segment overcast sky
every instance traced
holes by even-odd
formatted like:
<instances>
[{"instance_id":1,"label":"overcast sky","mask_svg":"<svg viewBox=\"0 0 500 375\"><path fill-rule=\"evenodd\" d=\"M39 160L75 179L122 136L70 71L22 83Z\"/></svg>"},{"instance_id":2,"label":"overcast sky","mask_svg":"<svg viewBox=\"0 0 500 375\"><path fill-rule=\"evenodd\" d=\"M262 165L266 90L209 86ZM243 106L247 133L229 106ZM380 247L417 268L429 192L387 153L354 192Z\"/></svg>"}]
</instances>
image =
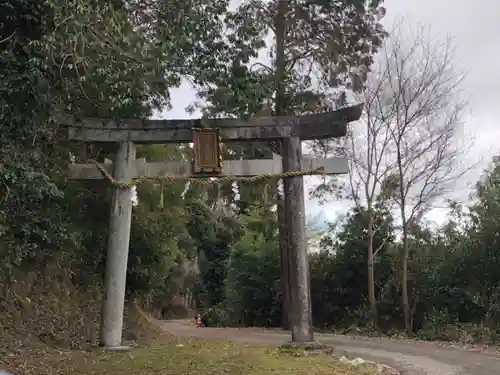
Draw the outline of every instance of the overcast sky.
<instances>
[{"instance_id":1,"label":"overcast sky","mask_svg":"<svg viewBox=\"0 0 500 375\"><path fill-rule=\"evenodd\" d=\"M394 21L404 17L405 21L414 24L418 22L430 26L433 33L453 36L456 49L456 66L458 70L466 72L467 76L463 87L468 100L470 115L467 120L465 131L468 134L474 133L476 138L474 147L470 156L471 164L480 159L485 160L466 178L469 184L475 182L493 155L500 151L500 128L498 124L500 117L500 52L498 48L498 38L500 34L500 23L497 18L500 13L500 0L482 0L474 6L472 2L460 0L385 0L387 12L383 23L390 29ZM190 118L184 108L195 100L195 91L186 85L172 91L173 109L158 116L162 118ZM314 216L320 214L326 218L331 219L341 212L346 212L347 202L330 202L322 206L308 199L307 210L309 215ZM436 209L429 215L430 219L440 222L444 220L447 211L441 209ZM306 188L312 187L318 181L313 177L306 177ZM461 198L467 197L467 191L460 191Z\"/></svg>"}]
</instances>

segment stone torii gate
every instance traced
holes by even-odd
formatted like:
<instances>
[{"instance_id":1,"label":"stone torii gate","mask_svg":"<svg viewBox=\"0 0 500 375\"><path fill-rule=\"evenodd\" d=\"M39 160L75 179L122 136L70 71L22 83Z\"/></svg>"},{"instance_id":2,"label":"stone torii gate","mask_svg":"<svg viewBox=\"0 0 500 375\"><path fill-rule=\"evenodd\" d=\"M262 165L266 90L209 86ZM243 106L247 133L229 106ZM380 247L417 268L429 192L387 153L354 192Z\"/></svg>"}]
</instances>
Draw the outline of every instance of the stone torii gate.
<instances>
[{"instance_id":1,"label":"stone torii gate","mask_svg":"<svg viewBox=\"0 0 500 375\"><path fill-rule=\"evenodd\" d=\"M266 174L280 174L288 180L285 186L285 204L289 254L288 264L290 300L289 308L291 321L292 342L304 343L313 341L309 271L305 222L305 201L302 175L313 174L326 174L331 175L348 173L348 164L345 158L308 158L302 156L301 141L339 137L345 136L348 123L359 119L362 112L362 104L328 112L297 116L262 117L245 120L232 118L185 120L147 120L135 119L125 120L64 117L59 120L60 125L68 128L68 136L70 140L87 142L114 143L119 146L113 164L71 164L69 168L69 178L80 180L105 178L107 173L116 183L111 206L105 278L105 290L101 316L100 345L112 349L121 349L126 278L132 211L132 188L135 178L177 179L214 177L218 178L259 176ZM282 142L282 155L269 159L220 161L220 142L250 141ZM194 162L171 162L149 163L142 159L136 160L135 144L189 143L194 142Z\"/></svg>"}]
</instances>

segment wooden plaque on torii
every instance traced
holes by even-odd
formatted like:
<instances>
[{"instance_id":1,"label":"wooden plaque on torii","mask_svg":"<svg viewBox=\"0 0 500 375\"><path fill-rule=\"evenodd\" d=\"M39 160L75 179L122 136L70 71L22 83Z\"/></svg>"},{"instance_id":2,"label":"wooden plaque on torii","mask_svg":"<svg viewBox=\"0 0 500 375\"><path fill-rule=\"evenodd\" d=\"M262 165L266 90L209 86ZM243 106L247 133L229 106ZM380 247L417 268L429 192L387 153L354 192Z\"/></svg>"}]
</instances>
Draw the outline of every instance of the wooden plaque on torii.
<instances>
[{"instance_id":1,"label":"wooden plaque on torii","mask_svg":"<svg viewBox=\"0 0 500 375\"><path fill-rule=\"evenodd\" d=\"M200 129L193 129L193 160L192 162L193 174L220 174L222 171L222 160L220 138L219 129L215 128L202 128Z\"/></svg>"}]
</instances>

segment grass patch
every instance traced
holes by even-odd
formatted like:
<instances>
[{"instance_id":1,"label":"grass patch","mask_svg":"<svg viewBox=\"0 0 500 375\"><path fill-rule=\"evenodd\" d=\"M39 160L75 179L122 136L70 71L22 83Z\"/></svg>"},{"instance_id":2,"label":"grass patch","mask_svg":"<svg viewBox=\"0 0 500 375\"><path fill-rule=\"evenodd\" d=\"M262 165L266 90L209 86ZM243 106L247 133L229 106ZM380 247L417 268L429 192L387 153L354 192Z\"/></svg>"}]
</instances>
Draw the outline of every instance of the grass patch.
<instances>
[{"instance_id":1,"label":"grass patch","mask_svg":"<svg viewBox=\"0 0 500 375\"><path fill-rule=\"evenodd\" d=\"M163 338L153 342L147 346L137 348L127 353L114 353L99 351L70 351L64 352L52 351L49 355L46 351L43 357L37 358L32 358L26 363L14 370L14 374L37 374L41 375L58 374L87 375L91 374L98 375L138 374L145 375L153 374L184 375L259 375L275 374L346 375L368 375L377 373L373 368L363 366L354 368L340 363L331 357L294 352L290 353L278 350L220 341L182 340L175 340Z\"/></svg>"}]
</instances>

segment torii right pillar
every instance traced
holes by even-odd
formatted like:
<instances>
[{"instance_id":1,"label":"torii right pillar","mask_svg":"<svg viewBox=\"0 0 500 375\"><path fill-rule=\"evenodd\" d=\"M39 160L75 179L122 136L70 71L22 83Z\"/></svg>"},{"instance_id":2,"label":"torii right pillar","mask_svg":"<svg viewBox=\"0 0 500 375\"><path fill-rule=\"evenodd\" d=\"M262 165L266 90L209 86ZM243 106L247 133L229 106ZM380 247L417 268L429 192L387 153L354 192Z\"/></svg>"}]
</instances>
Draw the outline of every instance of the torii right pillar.
<instances>
[{"instance_id":1,"label":"torii right pillar","mask_svg":"<svg viewBox=\"0 0 500 375\"><path fill-rule=\"evenodd\" d=\"M283 179L286 220L286 229L288 240L288 255L289 291L289 316L292 342L301 343L314 342L312 319L311 298L306 230L305 203L303 176L298 176ZM283 170L288 171L301 170L302 151L300 137L283 138L282 144Z\"/></svg>"},{"instance_id":2,"label":"torii right pillar","mask_svg":"<svg viewBox=\"0 0 500 375\"><path fill-rule=\"evenodd\" d=\"M289 312L289 316L292 344L312 344L311 348L315 348L312 318L312 310L308 254L308 246L306 232L305 199L303 177L299 176L284 179L284 201L285 221L288 244L288 258L286 262L288 266L289 294L289 306L285 306ZM346 136L347 130L347 124L357 120L361 117L363 105L359 104L351 107L345 107L330 113L331 117L325 118L321 121L320 117L308 122L304 121L305 117L298 121L297 131L293 132L289 136L282 139L282 164L284 172L302 170L302 153L301 140L321 139L310 135L320 129L325 133L323 138L334 138Z\"/></svg>"}]
</instances>

